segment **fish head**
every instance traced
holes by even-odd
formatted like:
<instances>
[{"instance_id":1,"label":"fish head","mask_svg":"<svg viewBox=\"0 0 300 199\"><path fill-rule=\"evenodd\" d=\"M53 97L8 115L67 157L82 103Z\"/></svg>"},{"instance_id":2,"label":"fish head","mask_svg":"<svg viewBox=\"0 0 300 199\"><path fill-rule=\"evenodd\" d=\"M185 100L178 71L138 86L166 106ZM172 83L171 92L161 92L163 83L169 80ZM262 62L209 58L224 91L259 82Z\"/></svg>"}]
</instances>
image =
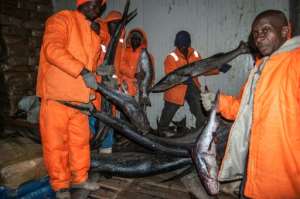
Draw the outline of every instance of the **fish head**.
<instances>
[{"instance_id":1,"label":"fish head","mask_svg":"<svg viewBox=\"0 0 300 199\"><path fill-rule=\"evenodd\" d=\"M192 155L192 159L194 163L199 177L204 187L208 194L213 195L219 194L218 170L219 170L216 160L215 156L213 154L205 153L199 153L199 149L197 150L198 151L197 153L193 152Z\"/></svg>"},{"instance_id":2,"label":"fish head","mask_svg":"<svg viewBox=\"0 0 300 199\"><path fill-rule=\"evenodd\" d=\"M219 183L217 179L206 178L206 182L204 186L206 190L209 193L207 194L213 195L217 195L219 192Z\"/></svg>"}]
</instances>

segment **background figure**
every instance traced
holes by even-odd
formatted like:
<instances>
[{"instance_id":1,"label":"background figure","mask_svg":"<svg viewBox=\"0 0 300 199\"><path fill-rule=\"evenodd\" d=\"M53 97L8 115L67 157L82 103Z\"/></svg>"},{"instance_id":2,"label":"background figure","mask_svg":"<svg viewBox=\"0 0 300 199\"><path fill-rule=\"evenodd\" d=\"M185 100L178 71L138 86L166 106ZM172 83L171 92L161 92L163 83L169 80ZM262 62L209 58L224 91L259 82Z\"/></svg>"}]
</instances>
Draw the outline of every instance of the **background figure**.
<instances>
[{"instance_id":1,"label":"background figure","mask_svg":"<svg viewBox=\"0 0 300 199\"><path fill-rule=\"evenodd\" d=\"M164 94L164 99L165 103L162 112L158 126L159 132L162 136L170 136L167 130L172 119L179 108L184 105L184 103L186 100L190 108L191 113L196 117L196 128L200 128L205 121L205 116L201 105L200 98L200 85L199 81L197 77L193 78L189 78L184 84L178 85L168 90ZM167 74L187 64L200 60L201 58L200 54L196 50L191 47L191 38L189 32L182 30L184 31L179 31L176 35L174 44L176 49L169 54L166 58L164 62L165 72Z\"/></svg>"},{"instance_id":2,"label":"background figure","mask_svg":"<svg viewBox=\"0 0 300 199\"><path fill-rule=\"evenodd\" d=\"M82 188L90 190L97 190L99 185L88 180L88 171L90 167L90 149L89 145L90 133L88 116L79 111L64 105L58 101L75 102L83 104L93 103L100 104L100 99L95 97L95 91L97 84L95 71L97 66L102 63L97 61L100 56L100 25L95 21L101 14L101 9L104 5L106 1L102 0L77 0L77 10L71 11L65 10L53 15L47 20L43 40L41 51L37 83L37 96L41 97L40 120L40 127L43 149L44 160L50 178L50 182L53 190L57 192L56 198L70 198L69 187Z\"/></svg>"},{"instance_id":3,"label":"background figure","mask_svg":"<svg viewBox=\"0 0 300 199\"><path fill-rule=\"evenodd\" d=\"M142 50L143 49L148 47L147 36L145 32L142 29L136 28L130 31L127 37L126 42L126 48L122 57L121 64L119 69L120 77L121 84L127 89L128 95L135 97L137 95L138 87L137 83L137 79L143 79L143 74L139 73L139 71L138 66ZM153 66L154 60L151 54L150 53L150 58L152 62Z\"/></svg>"},{"instance_id":4,"label":"background figure","mask_svg":"<svg viewBox=\"0 0 300 199\"><path fill-rule=\"evenodd\" d=\"M219 106L220 113L226 118L235 121L231 129L227 145L225 154L219 174L219 181L241 180L244 176L241 192L248 198L298 199L300 195L300 177L299 173L300 163L300 136L299 132L300 126L300 89L299 85L300 79L300 38L296 37L289 39L290 32L288 22L283 12L276 10L268 10L259 14L254 20L251 31L254 43L260 54L261 59L257 61L256 65L251 71L248 79L242 90L242 95L239 97L220 95ZM202 101L206 110L210 109L212 100L216 94L210 93L202 93Z\"/></svg>"},{"instance_id":5,"label":"background figure","mask_svg":"<svg viewBox=\"0 0 300 199\"><path fill-rule=\"evenodd\" d=\"M107 48L115 31L118 24L121 20L122 19L122 15L119 11L113 10L111 10L103 20L101 18L99 21L101 28L100 35L102 39L101 48L102 52L100 57L102 63L103 62L105 55L107 51ZM117 45L117 47L114 60L114 71L112 71L117 79L118 83L120 81L119 68L123 51L124 51L125 45L124 39L125 35L125 30L123 30L121 34L121 36ZM114 131L111 127L107 133L99 150L99 152L103 154L107 154L112 153L112 147L114 143ZM111 112L115 117L116 113L116 107L112 105L112 110L105 110L106 105L107 101L103 100L102 99L102 104L101 109L106 112ZM96 120L95 118L91 118L91 120Z\"/></svg>"}]
</instances>

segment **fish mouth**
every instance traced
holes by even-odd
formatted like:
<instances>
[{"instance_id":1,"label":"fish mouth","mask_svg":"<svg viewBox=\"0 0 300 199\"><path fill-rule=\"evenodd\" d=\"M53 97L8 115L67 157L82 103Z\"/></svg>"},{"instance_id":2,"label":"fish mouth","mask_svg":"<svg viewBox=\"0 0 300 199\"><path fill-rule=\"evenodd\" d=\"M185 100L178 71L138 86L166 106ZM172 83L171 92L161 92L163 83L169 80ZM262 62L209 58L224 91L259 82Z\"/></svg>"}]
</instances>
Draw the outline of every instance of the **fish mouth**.
<instances>
[{"instance_id":1,"label":"fish mouth","mask_svg":"<svg viewBox=\"0 0 300 199\"><path fill-rule=\"evenodd\" d=\"M207 192L211 195L217 195L219 192L219 182L216 180L211 179L207 180L210 181L206 184L207 186Z\"/></svg>"}]
</instances>

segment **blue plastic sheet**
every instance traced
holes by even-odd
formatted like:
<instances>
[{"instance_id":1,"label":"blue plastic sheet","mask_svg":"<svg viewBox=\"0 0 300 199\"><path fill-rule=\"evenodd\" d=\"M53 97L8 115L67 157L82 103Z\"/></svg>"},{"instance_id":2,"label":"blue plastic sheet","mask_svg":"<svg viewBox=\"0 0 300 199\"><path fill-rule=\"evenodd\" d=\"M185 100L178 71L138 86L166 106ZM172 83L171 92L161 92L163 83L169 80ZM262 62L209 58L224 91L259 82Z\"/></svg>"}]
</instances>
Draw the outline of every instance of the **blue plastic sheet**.
<instances>
[{"instance_id":1,"label":"blue plastic sheet","mask_svg":"<svg viewBox=\"0 0 300 199\"><path fill-rule=\"evenodd\" d=\"M2 186L0 186L0 199L54 199L55 197L55 193L51 188L48 177L44 177L39 180L29 181L21 185L16 189L12 189Z\"/></svg>"}]
</instances>

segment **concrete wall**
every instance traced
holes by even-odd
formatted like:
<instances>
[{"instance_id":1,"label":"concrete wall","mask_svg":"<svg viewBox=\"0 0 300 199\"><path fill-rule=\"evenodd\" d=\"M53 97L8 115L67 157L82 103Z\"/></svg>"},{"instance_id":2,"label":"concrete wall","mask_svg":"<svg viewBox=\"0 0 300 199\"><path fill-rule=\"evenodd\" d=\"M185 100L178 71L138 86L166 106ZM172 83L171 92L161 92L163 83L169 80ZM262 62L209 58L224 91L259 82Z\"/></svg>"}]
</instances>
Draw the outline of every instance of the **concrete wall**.
<instances>
[{"instance_id":1,"label":"concrete wall","mask_svg":"<svg viewBox=\"0 0 300 199\"><path fill-rule=\"evenodd\" d=\"M156 81L163 77L163 62L164 58L173 48L174 38L177 31L184 29L190 31L192 36L192 46L198 49L203 58L210 56L216 53L229 51L237 46L240 40L247 40L249 33L252 20L258 13L266 9L278 9L283 10L289 17L289 1L285 0L183 0L132 0L131 9L138 8L138 16L128 25L128 29L135 27L141 27L148 33L149 47L149 51L155 56L156 70ZM215 91L219 89L228 94L236 94L245 80L252 65L252 61L250 56L241 56L230 63L234 66L229 73L211 77L201 77L201 83L208 85L209 89ZM156 120L160 115L163 104L162 94L152 94L151 98L153 106L147 110L152 125L156 126ZM109 0L107 10L116 9L122 11L126 0ZM194 119L189 112L189 108L186 106L177 114L175 119L179 119L187 115L189 125L193 125ZM53 0L56 7L60 9L62 5L66 5L67 0L63 1Z\"/></svg>"}]
</instances>

